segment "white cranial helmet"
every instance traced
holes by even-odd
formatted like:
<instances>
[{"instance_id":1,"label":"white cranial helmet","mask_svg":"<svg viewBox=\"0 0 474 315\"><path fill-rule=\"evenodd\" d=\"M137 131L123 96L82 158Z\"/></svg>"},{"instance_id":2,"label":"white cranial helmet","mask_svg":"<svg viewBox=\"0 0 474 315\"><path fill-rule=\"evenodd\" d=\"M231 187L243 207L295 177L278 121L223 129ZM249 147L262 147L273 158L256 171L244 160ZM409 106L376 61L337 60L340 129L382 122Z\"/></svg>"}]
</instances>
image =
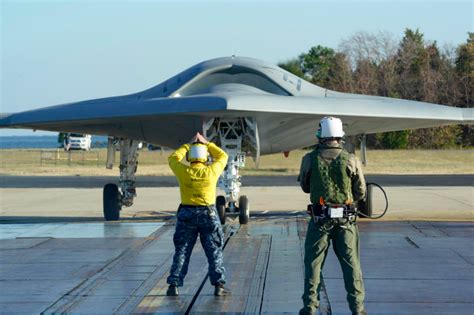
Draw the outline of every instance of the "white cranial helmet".
<instances>
[{"instance_id":1,"label":"white cranial helmet","mask_svg":"<svg viewBox=\"0 0 474 315\"><path fill-rule=\"evenodd\" d=\"M320 120L320 127L317 134L317 137L321 139L322 138L341 138L345 136L343 129L342 121L338 118L332 117L325 117Z\"/></svg>"},{"instance_id":2,"label":"white cranial helmet","mask_svg":"<svg viewBox=\"0 0 474 315\"><path fill-rule=\"evenodd\" d=\"M200 162L204 163L207 161L208 157L208 150L207 146L201 143L195 143L191 145L188 153L188 157L187 157L189 162Z\"/></svg>"}]
</instances>

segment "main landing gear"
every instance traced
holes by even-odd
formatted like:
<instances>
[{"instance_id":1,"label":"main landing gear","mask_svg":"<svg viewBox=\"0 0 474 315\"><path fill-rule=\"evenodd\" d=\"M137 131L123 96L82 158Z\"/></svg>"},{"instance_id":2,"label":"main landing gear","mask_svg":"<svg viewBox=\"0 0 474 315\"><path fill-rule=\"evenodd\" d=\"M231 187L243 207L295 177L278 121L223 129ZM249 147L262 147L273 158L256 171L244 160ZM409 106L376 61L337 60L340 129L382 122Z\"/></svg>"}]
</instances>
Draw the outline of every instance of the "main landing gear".
<instances>
[{"instance_id":1,"label":"main landing gear","mask_svg":"<svg viewBox=\"0 0 474 315\"><path fill-rule=\"evenodd\" d=\"M120 219L120 213L122 206L128 207L133 205L133 200L136 195L136 186L135 175L138 163L138 149L139 141L127 139L123 139L109 138L107 154L107 162L106 166L108 169L112 169L115 159L115 151L117 146L120 150L120 177L119 181L120 189L118 185L111 183L105 185L103 191L103 207L104 217L106 221L115 221Z\"/></svg>"},{"instance_id":2,"label":"main landing gear","mask_svg":"<svg viewBox=\"0 0 474 315\"><path fill-rule=\"evenodd\" d=\"M257 124L252 118L244 118L220 119L214 118L203 123L203 133L210 141L217 142L224 151L228 154L229 158L225 169L219 180L218 187L225 191L225 196L220 195L216 199L216 207L222 224L224 224L226 219L227 214L238 214L240 224L248 224L250 216L249 198L244 195L240 196L241 177L239 174L239 169L245 166L245 156L247 152L252 154L257 165L260 155L260 151Z\"/></svg>"}]
</instances>

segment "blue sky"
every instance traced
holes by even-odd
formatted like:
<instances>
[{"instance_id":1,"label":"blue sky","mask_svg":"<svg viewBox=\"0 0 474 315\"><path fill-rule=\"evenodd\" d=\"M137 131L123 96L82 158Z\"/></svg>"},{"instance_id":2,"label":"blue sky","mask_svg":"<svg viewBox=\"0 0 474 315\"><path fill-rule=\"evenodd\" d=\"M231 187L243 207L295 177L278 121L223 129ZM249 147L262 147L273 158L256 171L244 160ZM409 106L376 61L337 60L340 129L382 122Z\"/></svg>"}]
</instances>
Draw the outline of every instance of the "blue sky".
<instances>
[{"instance_id":1,"label":"blue sky","mask_svg":"<svg viewBox=\"0 0 474 315\"><path fill-rule=\"evenodd\" d=\"M436 40L440 46L447 44L455 46L466 41L468 31L473 31L473 1L256 1L10 1L0 0L1 20L1 93L0 112L14 112L81 100L131 93L146 89L203 60L234 54L257 58L276 63L292 58L318 44L336 48L341 40L359 31L373 32L389 31L397 38L402 38L405 28L419 28L427 40ZM0 130L0 135L32 135L32 131Z\"/></svg>"}]
</instances>

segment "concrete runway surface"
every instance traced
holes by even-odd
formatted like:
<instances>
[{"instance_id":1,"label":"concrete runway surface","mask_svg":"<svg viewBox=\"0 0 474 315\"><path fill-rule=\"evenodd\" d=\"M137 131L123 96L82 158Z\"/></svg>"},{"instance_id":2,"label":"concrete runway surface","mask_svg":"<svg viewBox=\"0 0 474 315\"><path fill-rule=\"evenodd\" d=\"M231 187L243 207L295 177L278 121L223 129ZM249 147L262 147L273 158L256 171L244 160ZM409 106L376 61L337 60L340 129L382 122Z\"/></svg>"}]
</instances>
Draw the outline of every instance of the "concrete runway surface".
<instances>
[{"instance_id":1,"label":"concrete runway surface","mask_svg":"<svg viewBox=\"0 0 474 315\"><path fill-rule=\"evenodd\" d=\"M225 265L227 269L228 286L234 291L232 297L214 298L207 276L207 263L201 247L197 244L191 259L190 269L179 297L165 297L166 281L173 253L174 213L179 201L179 192L175 184L156 184L138 189L138 197L134 206L123 211L121 221L104 223L102 219L102 191L92 178L72 178L54 179L37 177L33 179L11 177L0 181L0 304L0 313L48 314L65 312L75 314L119 313L196 314L220 313L239 314L296 314L300 307L303 284L303 247L307 218L303 211L309 198L287 177L262 178L263 185L256 178L253 187L242 187L242 193L249 196L251 208L251 224L240 227L236 218L229 218L226 225ZM361 257L366 289L366 307L370 314L474 314L474 308L474 207L472 177L454 177L439 178L379 177L377 182L385 186L390 202L389 212L383 221L360 220L361 242ZM340 267L331 249L323 271L325 285L322 294L321 314L349 314ZM383 207L380 193L376 198L376 205Z\"/></svg>"},{"instance_id":2,"label":"concrete runway surface","mask_svg":"<svg viewBox=\"0 0 474 315\"><path fill-rule=\"evenodd\" d=\"M118 181L116 177L65 177L43 176L22 177L8 176L0 179L0 222L16 221L21 218L34 222L45 220L73 217L93 219L102 219L102 188L106 183ZM385 176L368 176L367 181L381 184L386 191L389 201L389 211L383 220L472 220L474 216L474 175L447 175L415 176L387 175ZM252 186L242 186L241 193L249 197L251 210L253 215L277 211L290 212L304 211L310 198L301 191L295 176L248 176L247 183ZM179 191L176 180L172 177L141 177L137 179L138 187L137 191L138 195L133 206L123 209L122 218L152 219L164 212L173 213L177 208L179 201ZM382 193L375 189L375 208L381 211L385 205Z\"/></svg>"}]
</instances>

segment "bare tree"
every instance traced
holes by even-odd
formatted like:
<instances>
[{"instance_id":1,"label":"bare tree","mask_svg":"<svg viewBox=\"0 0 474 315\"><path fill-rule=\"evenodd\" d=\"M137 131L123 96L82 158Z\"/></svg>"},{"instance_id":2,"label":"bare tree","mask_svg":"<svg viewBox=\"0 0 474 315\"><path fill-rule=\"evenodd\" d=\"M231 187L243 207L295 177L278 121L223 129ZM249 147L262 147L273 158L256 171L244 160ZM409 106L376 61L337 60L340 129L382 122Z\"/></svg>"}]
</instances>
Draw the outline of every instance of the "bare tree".
<instances>
[{"instance_id":1,"label":"bare tree","mask_svg":"<svg viewBox=\"0 0 474 315\"><path fill-rule=\"evenodd\" d=\"M382 31L375 34L367 33L369 32L359 31L347 38L342 40L338 49L348 57L352 68L354 71L359 61L362 60L367 60L376 65L380 65L381 62L390 58L396 54L397 50L397 41L391 33Z\"/></svg>"},{"instance_id":2,"label":"bare tree","mask_svg":"<svg viewBox=\"0 0 474 315\"><path fill-rule=\"evenodd\" d=\"M342 53L336 53L335 57L334 57L331 69L331 74L329 82L329 88L335 90L342 92L353 92L353 84L352 73L351 69L350 64L346 56Z\"/></svg>"},{"instance_id":3,"label":"bare tree","mask_svg":"<svg viewBox=\"0 0 474 315\"><path fill-rule=\"evenodd\" d=\"M388 32L369 33L360 31L342 41L339 46L339 50L343 52L349 59L354 75L354 91L361 93L376 94L387 96L397 96L394 92L395 80L395 69L396 61L395 56L397 52L397 42L392 34Z\"/></svg>"}]
</instances>

